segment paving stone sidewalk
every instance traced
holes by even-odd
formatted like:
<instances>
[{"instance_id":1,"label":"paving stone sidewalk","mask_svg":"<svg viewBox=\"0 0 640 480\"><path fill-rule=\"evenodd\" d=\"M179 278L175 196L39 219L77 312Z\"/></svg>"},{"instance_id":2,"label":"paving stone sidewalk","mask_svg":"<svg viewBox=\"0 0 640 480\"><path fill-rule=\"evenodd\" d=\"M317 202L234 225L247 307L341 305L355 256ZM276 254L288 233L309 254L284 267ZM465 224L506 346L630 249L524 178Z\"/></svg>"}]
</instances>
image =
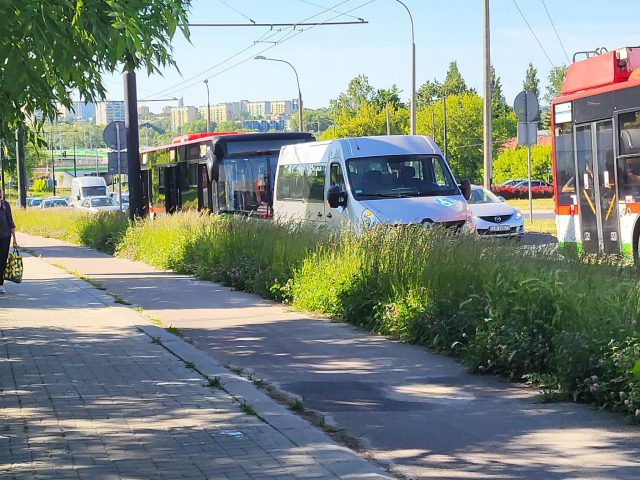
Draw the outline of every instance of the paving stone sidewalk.
<instances>
[{"instance_id":1,"label":"paving stone sidewalk","mask_svg":"<svg viewBox=\"0 0 640 480\"><path fill-rule=\"evenodd\" d=\"M204 378L160 344L172 343L180 356L195 355L191 346L159 329L155 341L139 329L153 332L153 328L144 317L131 309L114 303L111 298L84 282L36 258L26 257L25 262L26 279L21 285L7 284L7 295L0 297L0 478L103 479L367 479L392 478L384 472L345 448L263 396L252 385L197 357L198 370L219 371L224 382L259 403L267 421L243 412L239 402L225 391L204 386Z\"/></svg>"}]
</instances>

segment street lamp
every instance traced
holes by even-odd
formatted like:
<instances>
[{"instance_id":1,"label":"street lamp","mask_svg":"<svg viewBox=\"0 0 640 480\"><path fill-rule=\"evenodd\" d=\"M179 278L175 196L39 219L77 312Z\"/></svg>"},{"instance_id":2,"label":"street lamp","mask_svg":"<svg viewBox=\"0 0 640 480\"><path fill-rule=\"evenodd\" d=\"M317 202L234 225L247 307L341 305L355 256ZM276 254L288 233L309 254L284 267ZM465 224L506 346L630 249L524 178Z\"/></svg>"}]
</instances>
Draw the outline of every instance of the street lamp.
<instances>
[{"instance_id":1,"label":"street lamp","mask_svg":"<svg viewBox=\"0 0 640 480\"><path fill-rule=\"evenodd\" d=\"M208 83L208 79L205 79L204 82L205 85L207 90L207 121L206 132L209 133L210 131L210 93Z\"/></svg>"},{"instance_id":2,"label":"street lamp","mask_svg":"<svg viewBox=\"0 0 640 480\"><path fill-rule=\"evenodd\" d=\"M412 42L411 51L411 116L410 131L411 135L416 135L416 72L415 49L415 39L413 18L409 9L405 3L400 0L395 0L405 8L410 18Z\"/></svg>"},{"instance_id":3,"label":"street lamp","mask_svg":"<svg viewBox=\"0 0 640 480\"><path fill-rule=\"evenodd\" d=\"M303 126L303 108L302 99L299 80L298 74L294 66L289 62L285 60L270 58L260 55L255 57L256 60L264 60L280 62L288 64L293 70L295 74L298 88L298 107L299 127L299 131L302 132L304 127Z\"/></svg>"}]
</instances>

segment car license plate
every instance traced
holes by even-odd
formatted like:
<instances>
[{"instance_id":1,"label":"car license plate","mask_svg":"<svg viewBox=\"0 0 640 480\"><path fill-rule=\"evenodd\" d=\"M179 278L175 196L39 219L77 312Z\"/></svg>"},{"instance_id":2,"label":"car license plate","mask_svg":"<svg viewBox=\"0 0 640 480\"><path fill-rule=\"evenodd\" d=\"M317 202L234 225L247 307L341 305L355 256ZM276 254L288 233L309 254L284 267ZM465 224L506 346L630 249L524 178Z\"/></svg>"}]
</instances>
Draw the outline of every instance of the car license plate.
<instances>
[{"instance_id":1,"label":"car license plate","mask_svg":"<svg viewBox=\"0 0 640 480\"><path fill-rule=\"evenodd\" d=\"M491 226L489 227L489 231L497 232L501 232L510 231L511 227L507 225L499 225L497 226Z\"/></svg>"}]
</instances>

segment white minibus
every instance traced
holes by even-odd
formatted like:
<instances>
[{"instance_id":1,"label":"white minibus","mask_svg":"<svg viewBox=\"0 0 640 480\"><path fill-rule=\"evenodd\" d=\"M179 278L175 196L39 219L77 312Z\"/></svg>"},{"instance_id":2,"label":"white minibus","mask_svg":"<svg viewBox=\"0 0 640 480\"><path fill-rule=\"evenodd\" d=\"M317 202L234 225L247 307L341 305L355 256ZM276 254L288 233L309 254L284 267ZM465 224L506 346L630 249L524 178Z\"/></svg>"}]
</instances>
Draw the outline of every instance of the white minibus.
<instances>
[{"instance_id":1,"label":"white minibus","mask_svg":"<svg viewBox=\"0 0 640 480\"><path fill-rule=\"evenodd\" d=\"M438 146L430 138L423 136L379 136L340 139L283 146L278 159L273 209L275 219L282 221L305 221L337 228L347 225L402 224L420 224L426 227L438 224L458 230L473 230L473 218L466 201L471 192L469 180L464 180L458 185Z\"/></svg>"}]
</instances>

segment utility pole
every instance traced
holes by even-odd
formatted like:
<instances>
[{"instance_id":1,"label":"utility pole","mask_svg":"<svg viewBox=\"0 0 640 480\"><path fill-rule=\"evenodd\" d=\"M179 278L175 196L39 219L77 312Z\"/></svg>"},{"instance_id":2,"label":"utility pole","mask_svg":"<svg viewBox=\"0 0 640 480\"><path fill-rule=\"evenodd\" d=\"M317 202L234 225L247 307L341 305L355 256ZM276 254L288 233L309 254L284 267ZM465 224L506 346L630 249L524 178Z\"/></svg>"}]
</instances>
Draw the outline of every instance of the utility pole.
<instances>
[{"instance_id":1,"label":"utility pole","mask_svg":"<svg viewBox=\"0 0 640 480\"><path fill-rule=\"evenodd\" d=\"M27 179L25 158L24 137L24 132L23 128L19 128L15 133L16 147L16 163L18 182L18 206L22 208L26 208Z\"/></svg>"},{"instance_id":2,"label":"utility pole","mask_svg":"<svg viewBox=\"0 0 640 480\"><path fill-rule=\"evenodd\" d=\"M77 177L77 166L76 147L76 140L74 135L73 146L73 157L74 173L74 177Z\"/></svg>"},{"instance_id":3,"label":"utility pole","mask_svg":"<svg viewBox=\"0 0 640 480\"><path fill-rule=\"evenodd\" d=\"M131 220L138 218L146 217L147 212L147 208L143 199L143 191L142 176L139 157L139 139L137 105L137 95L136 76L134 70L126 70L124 74L125 121L125 125L127 138L127 160L128 172L129 194L130 201L129 214Z\"/></svg>"},{"instance_id":4,"label":"utility pole","mask_svg":"<svg viewBox=\"0 0 640 480\"><path fill-rule=\"evenodd\" d=\"M447 159L448 152L447 141L447 118L446 99L446 95L443 95L442 99L443 101L443 139L444 157L446 161Z\"/></svg>"},{"instance_id":5,"label":"utility pole","mask_svg":"<svg viewBox=\"0 0 640 480\"><path fill-rule=\"evenodd\" d=\"M390 123L390 119L389 106L388 101L385 106L386 114L386 122L387 136L390 136L391 134Z\"/></svg>"},{"instance_id":6,"label":"utility pole","mask_svg":"<svg viewBox=\"0 0 640 480\"><path fill-rule=\"evenodd\" d=\"M490 42L490 23L489 4L490 0L484 0L484 24L483 47L483 62L484 84L484 139L483 143L484 157L484 187L490 190L492 177L492 134L491 83Z\"/></svg>"}]
</instances>

